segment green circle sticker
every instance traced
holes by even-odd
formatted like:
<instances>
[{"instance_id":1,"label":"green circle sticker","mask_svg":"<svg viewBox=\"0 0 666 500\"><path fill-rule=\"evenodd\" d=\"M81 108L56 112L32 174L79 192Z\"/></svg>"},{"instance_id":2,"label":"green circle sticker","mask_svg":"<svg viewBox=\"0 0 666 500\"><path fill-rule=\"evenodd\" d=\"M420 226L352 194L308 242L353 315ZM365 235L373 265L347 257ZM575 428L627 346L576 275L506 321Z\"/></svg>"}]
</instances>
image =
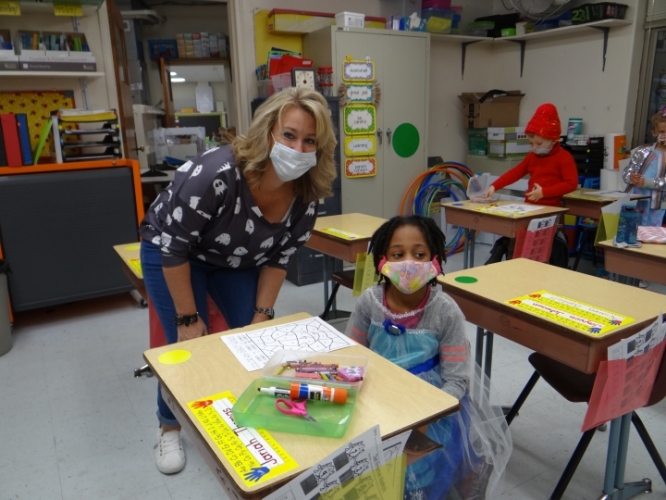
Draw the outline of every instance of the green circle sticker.
<instances>
[{"instance_id":1,"label":"green circle sticker","mask_svg":"<svg viewBox=\"0 0 666 500\"><path fill-rule=\"evenodd\" d=\"M416 127L410 123L403 123L398 126L394 132L392 142L393 148L397 155L404 158L410 157L416 153L420 144L420 136Z\"/></svg>"},{"instance_id":2,"label":"green circle sticker","mask_svg":"<svg viewBox=\"0 0 666 500\"><path fill-rule=\"evenodd\" d=\"M470 276L460 276L455 278L455 281L460 283L467 284L472 284L478 282L478 279Z\"/></svg>"}]
</instances>

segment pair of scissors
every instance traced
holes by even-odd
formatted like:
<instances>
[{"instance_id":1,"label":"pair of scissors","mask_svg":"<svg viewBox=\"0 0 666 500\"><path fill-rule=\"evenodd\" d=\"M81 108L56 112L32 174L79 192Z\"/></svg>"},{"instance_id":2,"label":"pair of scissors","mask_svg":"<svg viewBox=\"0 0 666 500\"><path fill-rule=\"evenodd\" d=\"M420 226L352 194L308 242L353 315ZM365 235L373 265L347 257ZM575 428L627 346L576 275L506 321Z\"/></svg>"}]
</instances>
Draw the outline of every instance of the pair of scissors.
<instances>
[{"instance_id":1,"label":"pair of scissors","mask_svg":"<svg viewBox=\"0 0 666 500\"><path fill-rule=\"evenodd\" d=\"M296 400L289 400L282 398L278 398L275 403L277 410L286 415L290 415L294 416L303 417L309 421L316 422L316 420L308 414L306 407L307 400L298 401Z\"/></svg>"}]
</instances>

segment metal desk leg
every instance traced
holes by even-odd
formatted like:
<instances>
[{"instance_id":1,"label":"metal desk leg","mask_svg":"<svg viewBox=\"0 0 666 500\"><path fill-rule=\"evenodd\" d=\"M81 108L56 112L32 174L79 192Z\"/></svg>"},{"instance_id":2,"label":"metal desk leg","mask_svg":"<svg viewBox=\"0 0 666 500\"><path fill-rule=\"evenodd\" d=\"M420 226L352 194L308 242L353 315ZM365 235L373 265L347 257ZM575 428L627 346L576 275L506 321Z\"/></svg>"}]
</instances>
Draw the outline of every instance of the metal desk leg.
<instances>
[{"instance_id":1,"label":"metal desk leg","mask_svg":"<svg viewBox=\"0 0 666 500\"><path fill-rule=\"evenodd\" d=\"M482 368L486 376L490 379L491 375L493 345L494 333L486 330L480 327L477 327L475 354L475 360L477 365ZM484 359L484 349L485 351L485 362ZM484 342L485 344L485 350L484 347Z\"/></svg>"},{"instance_id":2,"label":"metal desk leg","mask_svg":"<svg viewBox=\"0 0 666 500\"><path fill-rule=\"evenodd\" d=\"M485 331L482 327L477 327L476 339L475 352L475 359L476 363L479 367L483 367L483 351L484 343Z\"/></svg>"},{"instance_id":3,"label":"metal desk leg","mask_svg":"<svg viewBox=\"0 0 666 500\"><path fill-rule=\"evenodd\" d=\"M464 230L464 250L463 269L468 269L469 267L469 243L468 241L470 229L466 228Z\"/></svg>"},{"instance_id":4,"label":"metal desk leg","mask_svg":"<svg viewBox=\"0 0 666 500\"><path fill-rule=\"evenodd\" d=\"M324 307L328 303L329 295L329 290L330 274L328 268L328 256L325 254L323 254L323 274L324 296Z\"/></svg>"},{"instance_id":5,"label":"metal desk leg","mask_svg":"<svg viewBox=\"0 0 666 500\"><path fill-rule=\"evenodd\" d=\"M621 417L615 419L611 422L603 494L599 500L627 500L641 493L647 492L651 492L651 482L648 478L641 481L624 484L624 478L631 421L631 412Z\"/></svg>"},{"instance_id":6,"label":"metal desk leg","mask_svg":"<svg viewBox=\"0 0 666 500\"><path fill-rule=\"evenodd\" d=\"M474 267L474 241L475 239L476 231L470 231L468 228L467 232L469 235L469 265L464 269L469 269L470 267Z\"/></svg>"},{"instance_id":7,"label":"metal desk leg","mask_svg":"<svg viewBox=\"0 0 666 500\"><path fill-rule=\"evenodd\" d=\"M484 371L489 380L491 377L491 369L492 363L493 347L494 333L486 330L486 335L485 360Z\"/></svg>"}]
</instances>

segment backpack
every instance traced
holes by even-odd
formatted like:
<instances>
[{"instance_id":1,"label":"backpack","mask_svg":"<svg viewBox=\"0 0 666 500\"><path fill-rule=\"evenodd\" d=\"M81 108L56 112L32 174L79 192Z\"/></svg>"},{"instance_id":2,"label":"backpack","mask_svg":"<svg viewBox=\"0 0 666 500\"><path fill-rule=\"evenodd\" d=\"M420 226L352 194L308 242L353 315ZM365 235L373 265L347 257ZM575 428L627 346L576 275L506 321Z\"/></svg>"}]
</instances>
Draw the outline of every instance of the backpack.
<instances>
[{"instance_id":1,"label":"backpack","mask_svg":"<svg viewBox=\"0 0 666 500\"><path fill-rule=\"evenodd\" d=\"M555 235L553 241L549 264L559 267L568 268L569 262L569 258L568 239L564 232L558 230Z\"/></svg>"}]
</instances>

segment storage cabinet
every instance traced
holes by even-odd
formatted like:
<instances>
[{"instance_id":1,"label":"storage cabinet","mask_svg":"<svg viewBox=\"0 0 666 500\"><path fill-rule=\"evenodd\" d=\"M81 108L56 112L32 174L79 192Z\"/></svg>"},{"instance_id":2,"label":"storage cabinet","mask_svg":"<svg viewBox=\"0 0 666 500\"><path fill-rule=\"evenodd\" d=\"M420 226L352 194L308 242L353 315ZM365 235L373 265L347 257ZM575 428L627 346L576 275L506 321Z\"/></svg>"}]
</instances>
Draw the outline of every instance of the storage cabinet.
<instances>
[{"instance_id":1,"label":"storage cabinet","mask_svg":"<svg viewBox=\"0 0 666 500\"><path fill-rule=\"evenodd\" d=\"M416 176L427 169L427 144L429 60L429 42L427 33L345 28L333 26L309 34L304 37L304 56L313 59L316 66L333 66L335 91L343 83L342 72L343 62L347 59L362 61L368 59L374 63L375 79L381 89L381 97L376 109L376 130L374 134L377 144L374 156L377 166L377 174L371 177L349 178L345 176L345 163L348 158L344 152L344 113L340 113L338 121L340 129L341 189L342 213L361 213L387 218L397 214L403 193Z\"/></svg>"}]
</instances>

